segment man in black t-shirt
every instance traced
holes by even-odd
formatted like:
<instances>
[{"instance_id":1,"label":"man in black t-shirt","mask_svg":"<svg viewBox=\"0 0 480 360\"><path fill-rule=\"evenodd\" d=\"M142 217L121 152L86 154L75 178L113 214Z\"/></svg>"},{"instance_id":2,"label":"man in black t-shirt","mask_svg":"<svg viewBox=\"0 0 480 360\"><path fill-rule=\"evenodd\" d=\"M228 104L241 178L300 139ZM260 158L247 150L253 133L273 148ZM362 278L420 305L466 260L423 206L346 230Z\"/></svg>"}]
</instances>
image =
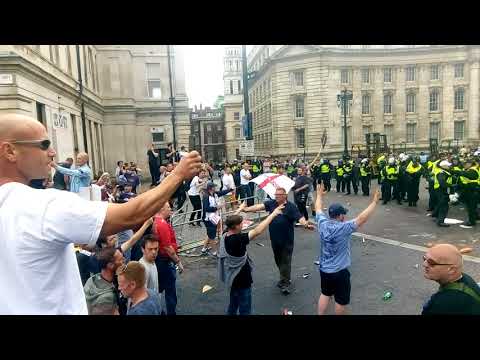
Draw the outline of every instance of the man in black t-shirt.
<instances>
[{"instance_id":1,"label":"man in black t-shirt","mask_svg":"<svg viewBox=\"0 0 480 360\"><path fill-rule=\"evenodd\" d=\"M306 175L303 168L298 168L297 171L298 176L295 180L295 185L291 188L294 192L294 201L303 217L308 221L308 212L306 208L307 204L307 199L308 197L310 184L312 183L311 180Z\"/></svg>"},{"instance_id":2,"label":"man in black t-shirt","mask_svg":"<svg viewBox=\"0 0 480 360\"><path fill-rule=\"evenodd\" d=\"M254 239L266 230L267 226L272 222L274 218L281 214L286 205L280 205L275 208L270 215L252 230L247 233L242 233L242 228L243 218L238 215L229 216L226 220L227 232L221 240L219 251L219 258L218 262L220 278L230 290L230 298L227 315L237 315L237 311L241 315L251 315L251 297L252 271L253 263L248 255L246 246Z\"/></svg>"},{"instance_id":3,"label":"man in black t-shirt","mask_svg":"<svg viewBox=\"0 0 480 360\"><path fill-rule=\"evenodd\" d=\"M480 315L480 288L476 282L468 275L463 272L463 260L461 252L454 246L449 244L438 244L428 250L424 257L424 277L440 284L439 290L424 304L423 308L422 315Z\"/></svg>"},{"instance_id":4,"label":"man in black t-shirt","mask_svg":"<svg viewBox=\"0 0 480 360\"><path fill-rule=\"evenodd\" d=\"M63 174L58 171L56 171L54 176L53 177L53 186L55 189L64 190L68 190L67 184L65 180L66 176L67 178L68 176ZM65 162L57 164L60 166L70 169L73 163L73 159L71 158L67 158Z\"/></svg>"},{"instance_id":5,"label":"man in black t-shirt","mask_svg":"<svg viewBox=\"0 0 480 360\"><path fill-rule=\"evenodd\" d=\"M155 186L158 183L160 175L159 169L160 165L159 153L157 152L156 151L153 144L152 143L150 148L147 152L149 168L152 180L151 187Z\"/></svg>"},{"instance_id":6,"label":"man in black t-shirt","mask_svg":"<svg viewBox=\"0 0 480 360\"><path fill-rule=\"evenodd\" d=\"M280 280L277 285L285 296L290 293L291 275L291 264L294 245L294 225L298 222L306 228L312 230L315 228L300 214L295 204L287 201L287 194L284 188L277 188L275 194L275 200L268 200L263 203L247 207L245 202L242 203L236 213L238 214L240 211L249 212L267 211L271 213L280 205L285 205L285 208L281 215L274 219L269 228L270 237L275 261L280 273Z\"/></svg>"}]
</instances>

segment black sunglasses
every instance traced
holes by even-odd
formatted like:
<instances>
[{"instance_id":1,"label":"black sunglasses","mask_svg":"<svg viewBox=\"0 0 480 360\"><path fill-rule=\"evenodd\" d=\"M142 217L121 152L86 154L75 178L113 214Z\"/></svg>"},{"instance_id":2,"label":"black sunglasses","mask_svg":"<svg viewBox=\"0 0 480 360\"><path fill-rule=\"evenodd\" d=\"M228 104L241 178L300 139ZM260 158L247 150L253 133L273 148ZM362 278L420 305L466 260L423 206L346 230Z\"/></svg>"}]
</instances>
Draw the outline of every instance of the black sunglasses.
<instances>
[{"instance_id":1,"label":"black sunglasses","mask_svg":"<svg viewBox=\"0 0 480 360\"><path fill-rule=\"evenodd\" d=\"M443 265L453 266L455 264L446 264L438 263L432 259L431 258L427 258L424 254L423 259L423 260L427 262L428 265L432 267L436 266Z\"/></svg>"},{"instance_id":2,"label":"black sunglasses","mask_svg":"<svg viewBox=\"0 0 480 360\"><path fill-rule=\"evenodd\" d=\"M51 141L48 139L44 139L46 140L27 140L21 141L23 140L15 141L8 141L13 144L28 145L34 146L39 148L45 151L49 149L51 145Z\"/></svg>"}]
</instances>

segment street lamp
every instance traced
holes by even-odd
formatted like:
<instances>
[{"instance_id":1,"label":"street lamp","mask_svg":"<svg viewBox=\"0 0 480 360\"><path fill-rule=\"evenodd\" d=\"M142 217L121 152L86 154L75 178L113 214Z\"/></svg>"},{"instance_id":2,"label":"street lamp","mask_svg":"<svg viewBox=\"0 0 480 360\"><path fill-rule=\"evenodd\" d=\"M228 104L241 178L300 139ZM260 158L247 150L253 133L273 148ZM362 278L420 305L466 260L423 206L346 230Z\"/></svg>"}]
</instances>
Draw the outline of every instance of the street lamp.
<instances>
[{"instance_id":1,"label":"street lamp","mask_svg":"<svg viewBox=\"0 0 480 360\"><path fill-rule=\"evenodd\" d=\"M343 155L345 159L348 155L347 134L347 112L348 106L352 103L353 97L353 93L349 90L345 89L341 91L341 93L337 95L337 106L342 109L344 117L344 153Z\"/></svg>"}]
</instances>

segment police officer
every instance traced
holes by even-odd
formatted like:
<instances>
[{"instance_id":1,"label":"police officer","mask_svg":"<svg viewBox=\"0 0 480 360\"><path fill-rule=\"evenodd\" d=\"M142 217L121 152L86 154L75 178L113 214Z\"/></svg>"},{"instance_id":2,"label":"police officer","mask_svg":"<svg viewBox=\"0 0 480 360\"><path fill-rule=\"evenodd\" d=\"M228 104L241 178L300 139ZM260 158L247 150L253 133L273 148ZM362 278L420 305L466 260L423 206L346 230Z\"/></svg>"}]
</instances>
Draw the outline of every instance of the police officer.
<instances>
[{"instance_id":1,"label":"police officer","mask_svg":"<svg viewBox=\"0 0 480 360\"><path fill-rule=\"evenodd\" d=\"M384 181L382 183L386 184L382 188L383 192L382 196L383 200L383 204L387 204L392 198L392 188L393 190L393 199L397 199L398 204L402 204L399 196L398 181L399 171L399 167L395 163L395 158L390 157L388 161L388 165L382 169Z\"/></svg>"},{"instance_id":2,"label":"police officer","mask_svg":"<svg viewBox=\"0 0 480 360\"><path fill-rule=\"evenodd\" d=\"M453 156L452 159L451 174L452 172L452 181L453 183L451 188L450 186L450 194L454 194L457 190L459 179L459 175L456 174L464 169L463 168L461 164L458 156Z\"/></svg>"},{"instance_id":3,"label":"police officer","mask_svg":"<svg viewBox=\"0 0 480 360\"><path fill-rule=\"evenodd\" d=\"M402 153L399 156L399 181L398 179L399 187L399 198L404 202L407 194L407 183L408 179L406 173L406 169L410 161L409 162L409 158L406 154Z\"/></svg>"},{"instance_id":4,"label":"police officer","mask_svg":"<svg viewBox=\"0 0 480 360\"><path fill-rule=\"evenodd\" d=\"M419 162L420 158L416 156L409 163L405 170L406 181L407 187L407 198L409 207L416 207L419 196L418 197L420 180L422 173L422 166Z\"/></svg>"},{"instance_id":5,"label":"police officer","mask_svg":"<svg viewBox=\"0 0 480 360\"><path fill-rule=\"evenodd\" d=\"M358 194L358 188L360 180L360 171L359 167L360 159L357 158L354 162L354 160L350 160L350 162L352 166L352 184L355 196L356 195Z\"/></svg>"},{"instance_id":6,"label":"police officer","mask_svg":"<svg viewBox=\"0 0 480 360\"><path fill-rule=\"evenodd\" d=\"M435 197L436 193L434 191L434 176L435 172L438 172L438 166L437 166L440 160L435 156L437 155L431 155L430 158L427 163L427 168L425 172L426 178L428 183L429 199L429 203L427 211L433 211L436 206L437 201Z\"/></svg>"},{"instance_id":7,"label":"police officer","mask_svg":"<svg viewBox=\"0 0 480 360\"><path fill-rule=\"evenodd\" d=\"M378 184L381 185L382 183L382 169L385 167L386 163L386 156L383 154L377 158L378 177Z\"/></svg>"},{"instance_id":8,"label":"police officer","mask_svg":"<svg viewBox=\"0 0 480 360\"><path fill-rule=\"evenodd\" d=\"M351 193L351 189L352 177L353 167L352 163L349 158L346 158L343 167L344 171L344 175L343 176L347 191L346 195L350 195Z\"/></svg>"},{"instance_id":9,"label":"police officer","mask_svg":"<svg viewBox=\"0 0 480 360\"><path fill-rule=\"evenodd\" d=\"M372 172L372 170L370 166L367 158L365 158L361 160L360 173L360 177L362 189L362 192L364 196L369 196L370 179Z\"/></svg>"},{"instance_id":10,"label":"police officer","mask_svg":"<svg viewBox=\"0 0 480 360\"><path fill-rule=\"evenodd\" d=\"M456 170L452 168L452 173L459 177L458 188L460 195L460 201L464 203L466 207L468 215L468 220L464 225L471 226L475 226L477 218L477 212L478 196L480 188L480 170L476 161L471 158L467 158L464 163L465 170Z\"/></svg>"},{"instance_id":11,"label":"police officer","mask_svg":"<svg viewBox=\"0 0 480 360\"><path fill-rule=\"evenodd\" d=\"M345 172L343 166L343 160L338 160L338 164L335 170L336 174L336 189L337 193L340 192L340 188L342 192L345 192L345 188L344 175Z\"/></svg>"},{"instance_id":12,"label":"police officer","mask_svg":"<svg viewBox=\"0 0 480 360\"><path fill-rule=\"evenodd\" d=\"M434 173L433 178L434 183L433 188L436 204L436 205L432 214L432 217L438 219L436 221L438 226L443 227L449 227L449 225L444 223L444 221L448 213L449 207L449 198L448 189L452 184L452 178L451 174L448 170L450 169L451 165L447 160L442 160Z\"/></svg>"},{"instance_id":13,"label":"police officer","mask_svg":"<svg viewBox=\"0 0 480 360\"><path fill-rule=\"evenodd\" d=\"M316 163L314 163L311 167L310 169L311 177L313 180L313 187L315 190L318 182L319 185L321 181L320 170L320 165Z\"/></svg>"},{"instance_id":14,"label":"police officer","mask_svg":"<svg viewBox=\"0 0 480 360\"><path fill-rule=\"evenodd\" d=\"M331 191L331 176L330 174L332 166L329 161L328 159L324 159L322 164L320 166L319 171L320 169L320 173L321 181L322 181L327 192Z\"/></svg>"}]
</instances>

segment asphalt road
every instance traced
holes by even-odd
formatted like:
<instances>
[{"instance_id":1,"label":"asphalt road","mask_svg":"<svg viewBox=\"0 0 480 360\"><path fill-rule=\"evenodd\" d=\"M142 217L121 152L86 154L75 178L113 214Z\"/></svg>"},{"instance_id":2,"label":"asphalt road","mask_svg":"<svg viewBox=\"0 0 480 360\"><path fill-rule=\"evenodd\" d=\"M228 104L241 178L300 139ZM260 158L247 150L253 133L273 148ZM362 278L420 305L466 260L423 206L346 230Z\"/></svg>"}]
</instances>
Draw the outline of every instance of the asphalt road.
<instances>
[{"instance_id":1,"label":"asphalt road","mask_svg":"<svg viewBox=\"0 0 480 360\"><path fill-rule=\"evenodd\" d=\"M352 286L351 301L349 313L369 315L419 314L423 304L439 285L423 278L422 265L422 251L355 236L352 240L352 265L350 269ZM321 290L318 268L314 263L319 253L319 242L317 232L300 229L296 229L295 247L292 266L292 294L283 296L275 285L278 280L278 272L275 265L268 235L268 231L256 241L266 246L262 247L252 243L249 247L249 252L255 263L253 291L253 313L260 315L279 315L284 308L288 308L295 315L312 315L316 313L316 303ZM456 225L446 228L438 228L425 211L428 194L425 189L421 194L418 208L410 208L406 205L399 206L395 203L384 205L379 204L375 213L370 220L359 232L365 234L398 241L408 244L425 247L429 243L448 242L461 247L470 246L476 250L468 255L479 256L480 223L476 228L464 229ZM216 260L210 257L184 257L185 272L178 276L177 285L178 302L177 314L218 315L224 314L227 305L228 297L223 284L217 281ZM350 209L348 217L352 218L368 205L369 198L359 195L346 196L332 192L325 197L324 208L333 202L341 202ZM480 262L465 261L465 271L480 282ZM451 208L449 217L464 220L466 215L462 205ZM387 301L381 300L385 291L392 291L393 297ZM212 289L202 294L203 285L210 285ZM307 279L302 276L309 273Z\"/></svg>"}]
</instances>

